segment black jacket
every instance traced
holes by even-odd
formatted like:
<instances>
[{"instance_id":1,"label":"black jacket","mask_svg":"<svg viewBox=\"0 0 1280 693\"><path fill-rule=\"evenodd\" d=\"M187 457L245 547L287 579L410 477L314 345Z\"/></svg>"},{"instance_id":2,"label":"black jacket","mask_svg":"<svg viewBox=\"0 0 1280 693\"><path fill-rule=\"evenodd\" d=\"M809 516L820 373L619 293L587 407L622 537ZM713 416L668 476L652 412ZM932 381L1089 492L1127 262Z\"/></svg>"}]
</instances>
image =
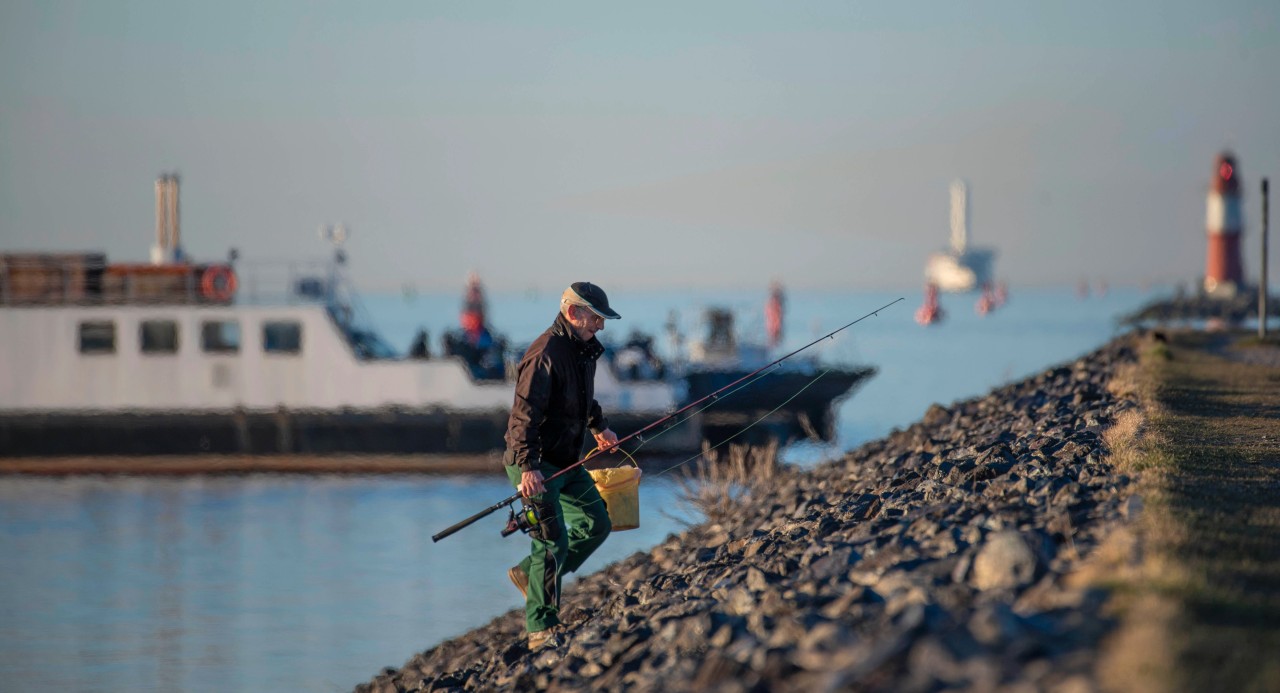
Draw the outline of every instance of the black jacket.
<instances>
[{"instance_id":1,"label":"black jacket","mask_svg":"<svg viewBox=\"0 0 1280 693\"><path fill-rule=\"evenodd\" d=\"M583 343L563 315L557 315L555 322L529 346L518 367L515 396L505 438L507 447L506 464L517 464L523 471L532 471L544 464L560 469L579 460L582 453L587 427L595 434L608 428L608 422L594 396L594 380L597 360L605 350L596 338Z\"/></svg>"}]
</instances>

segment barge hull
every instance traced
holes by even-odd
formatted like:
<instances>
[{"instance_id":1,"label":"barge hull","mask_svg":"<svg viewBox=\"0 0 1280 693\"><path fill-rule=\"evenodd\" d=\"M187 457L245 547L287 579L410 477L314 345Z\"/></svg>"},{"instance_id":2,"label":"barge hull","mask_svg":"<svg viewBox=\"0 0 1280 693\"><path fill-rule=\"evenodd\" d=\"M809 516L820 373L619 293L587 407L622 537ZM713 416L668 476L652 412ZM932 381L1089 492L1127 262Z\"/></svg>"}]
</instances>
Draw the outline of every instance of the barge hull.
<instances>
[{"instance_id":1,"label":"barge hull","mask_svg":"<svg viewBox=\"0 0 1280 693\"><path fill-rule=\"evenodd\" d=\"M0 457L52 457L106 455L150 456L155 455L231 455L422 454L480 454L503 451L508 412L455 413L387 411L347 412L250 412L191 414L160 413L100 414L67 413L0 415ZM697 450L703 435L698 421L690 421L654 439L644 447L647 452L673 453ZM621 437L657 419L624 414L610 416L611 426Z\"/></svg>"}]
</instances>

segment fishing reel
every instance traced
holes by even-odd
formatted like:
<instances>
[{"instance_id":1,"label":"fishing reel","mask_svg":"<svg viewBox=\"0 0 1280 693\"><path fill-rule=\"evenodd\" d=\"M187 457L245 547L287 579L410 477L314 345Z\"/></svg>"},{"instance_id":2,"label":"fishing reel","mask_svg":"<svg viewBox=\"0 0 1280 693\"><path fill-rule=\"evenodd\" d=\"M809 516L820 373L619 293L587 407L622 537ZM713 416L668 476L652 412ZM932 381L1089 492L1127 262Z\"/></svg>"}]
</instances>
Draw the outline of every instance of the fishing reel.
<instances>
[{"instance_id":1,"label":"fishing reel","mask_svg":"<svg viewBox=\"0 0 1280 693\"><path fill-rule=\"evenodd\" d=\"M501 536L506 537L518 531L527 534L538 527L542 519L539 515L534 505L522 504L522 508L517 512L514 508L509 506L509 516L506 527L501 532Z\"/></svg>"}]
</instances>

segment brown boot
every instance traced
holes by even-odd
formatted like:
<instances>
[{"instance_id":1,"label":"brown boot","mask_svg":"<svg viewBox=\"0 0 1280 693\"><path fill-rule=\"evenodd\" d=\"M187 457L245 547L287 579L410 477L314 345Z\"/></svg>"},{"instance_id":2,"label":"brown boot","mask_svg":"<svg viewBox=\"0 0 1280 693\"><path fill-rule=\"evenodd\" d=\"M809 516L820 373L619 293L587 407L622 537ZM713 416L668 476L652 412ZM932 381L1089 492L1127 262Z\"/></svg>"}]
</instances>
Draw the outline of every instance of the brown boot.
<instances>
[{"instance_id":1,"label":"brown boot","mask_svg":"<svg viewBox=\"0 0 1280 693\"><path fill-rule=\"evenodd\" d=\"M560 626L554 626L545 630L528 633L527 640L528 649L533 653L545 648L553 648L559 646L560 642L560 634L562 630Z\"/></svg>"},{"instance_id":2,"label":"brown boot","mask_svg":"<svg viewBox=\"0 0 1280 693\"><path fill-rule=\"evenodd\" d=\"M520 592L527 601L527 591L529 582L528 577L524 570L518 565L508 569L508 576L512 582Z\"/></svg>"}]
</instances>

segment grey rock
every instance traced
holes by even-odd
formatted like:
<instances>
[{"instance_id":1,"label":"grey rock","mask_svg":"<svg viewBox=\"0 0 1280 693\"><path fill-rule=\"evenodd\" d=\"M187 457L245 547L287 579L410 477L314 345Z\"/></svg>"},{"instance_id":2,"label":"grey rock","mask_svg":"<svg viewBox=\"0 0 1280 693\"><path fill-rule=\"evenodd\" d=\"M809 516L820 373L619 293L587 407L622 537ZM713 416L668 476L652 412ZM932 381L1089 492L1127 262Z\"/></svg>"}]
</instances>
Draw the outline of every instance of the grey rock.
<instances>
[{"instance_id":1,"label":"grey rock","mask_svg":"<svg viewBox=\"0 0 1280 693\"><path fill-rule=\"evenodd\" d=\"M730 535L725 529L718 525L714 525L710 529L701 546L708 549L717 548L727 543L730 539Z\"/></svg>"},{"instance_id":2,"label":"grey rock","mask_svg":"<svg viewBox=\"0 0 1280 693\"><path fill-rule=\"evenodd\" d=\"M980 590L1007 589L1025 586L1034 581L1039 567L1039 558L1019 531L1001 531L989 535L974 559L972 569L972 582Z\"/></svg>"},{"instance_id":3,"label":"grey rock","mask_svg":"<svg viewBox=\"0 0 1280 693\"><path fill-rule=\"evenodd\" d=\"M851 546L843 546L832 550L829 554L813 561L808 568L807 576L814 580L822 581L844 576L852 565L857 562L860 557Z\"/></svg>"},{"instance_id":4,"label":"grey rock","mask_svg":"<svg viewBox=\"0 0 1280 693\"><path fill-rule=\"evenodd\" d=\"M990 647L996 647L1011 642L1024 634L1024 629L1020 620L1008 605L1002 602L996 602L978 608L970 619L968 625L969 631L976 640Z\"/></svg>"},{"instance_id":5,"label":"grey rock","mask_svg":"<svg viewBox=\"0 0 1280 693\"><path fill-rule=\"evenodd\" d=\"M953 582L960 583L968 582L967 581L972 564L972 555L969 553L965 553L956 561L950 575Z\"/></svg>"},{"instance_id":6,"label":"grey rock","mask_svg":"<svg viewBox=\"0 0 1280 693\"><path fill-rule=\"evenodd\" d=\"M927 426L936 426L948 422L952 414L947 408L935 403L928 408L923 418L923 423Z\"/></svg>"},{"instance_id":7,"label":"grey rock","mask_svg":"<svg viewBox=\"0 0 1280 693\"><path fill-rule=\"evenodd\" d=\"M913 690L932 690L939 687L952 687L961 686L968 682L965 668L941 640L935 637L923 637L913 645L907 659L907 673L906 688Z\"/></svg>"}]
</instances>

